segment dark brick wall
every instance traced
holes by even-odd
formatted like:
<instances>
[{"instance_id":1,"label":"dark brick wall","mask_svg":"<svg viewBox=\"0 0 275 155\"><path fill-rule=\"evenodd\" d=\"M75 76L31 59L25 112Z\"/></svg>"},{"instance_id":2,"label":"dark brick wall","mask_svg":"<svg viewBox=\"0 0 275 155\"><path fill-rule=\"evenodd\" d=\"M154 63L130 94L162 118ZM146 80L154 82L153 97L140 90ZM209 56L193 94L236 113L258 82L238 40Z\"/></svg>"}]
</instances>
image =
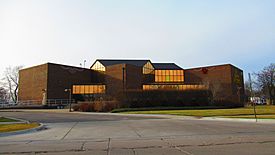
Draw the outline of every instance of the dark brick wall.
<instances>
[{"instance_id":1,"label":"dark brick wall","mask_svg":"<svg viewBox=\"0 0 275 155\"><path fill-rule=\"evenodd\" d=\"M240 100L240 102L244 102L245 100L244 83L243 71L238 68L234 66L231 66L232 83L231 88L232 86L232 91L234 95L233 96L235 97L234 100Z\"/></svg>"},{"instance_id":2,"label":"dark brick wall","mask_svg":"<svg viewBox=\"0 0 275 155\"><path fill-rule=\"evenodd\" d=\"M47 64L43 64L43 65L36 66L29 68L20 70L19 73L19 86L18 99L19 101L32 100L41 100L41 102L43 98L43 94L42 89L46 89L47 87L47 82L48 66Z\"/></svg>"},{"instance_id":3,"label":"dark brick wall","mask_svg":"<svg viewBox=\"0 0 275 155\"><path fill-rule=\"evenodd\" d=\"M123 66L125 69L126 65L124 64L116 64L118 65L107 66L106 69L105 77L106 83L106 88L107 94L112 96L121 93L123 90ZM124 80L126 86L126 74L124 74L125 82Z\"/></svg>"},{"instance_id":4,"label":"dark brick wall","mask_svg":"<svg viewBox=\"0 0 275 155\"><path fill-rule=\"evenodd\" d=\"M127 63L126 68L126 88L127 90L131 90L135 89L134 90L138 89L141 90L142 88L142 77L143 79L142 67L132 66L134 65L128 65Z\"/></svg>"},{"instance_id":5,"label":"dark brick wall","mask_svg":"<svg viewBox=\"0 0 275 155\"><path fill-rule=\"evenodd\" d=\"M93 71L89 69L80 68L76 67L62 65L49 63L48 66L48 75L47 98L50 99L68 99L69 92L64 92L65 89L68 88L72 89L72 85L91 84L96 82L96 80L94 77L96 73L96 72Z\"/></svg>"},{"instance_id":6,"label":"dark brick wall","mask_svg":"<svg viewBox=\"0 0 275 155\"><path fill-rule=\"evenodd\" d=\"M122 93L123 91L123 87L125 90L142 89L142 75L143 77L142 70L142 69L143 68L132 65L126 64L116 64L118 65L107 66L106 69L106 73L105 77L106 81L107 93L109 95L117 95ZM124 85L123 82L123 67L124 69Z\"/></svg>"},{"instance_id":7,"label":"dark brick wall","mask_svg":"<svg viewBox=\"0 0 275 155\"><path fill-rule=\"evenodd\" d=\"M243 92L244 94L243 87L243 79L242 70L239 69L229 64L227 65L211 66L207 67L188 69L185 70L185 83L188 84L198 84L200 83L208 85L213 94L215 99L218 100L233 102L237 103L238 102L243 102ZM237 75L239 80L237 86L236 82L236 77L234 81L234 79Z\"/></svg>"}]
</instances>

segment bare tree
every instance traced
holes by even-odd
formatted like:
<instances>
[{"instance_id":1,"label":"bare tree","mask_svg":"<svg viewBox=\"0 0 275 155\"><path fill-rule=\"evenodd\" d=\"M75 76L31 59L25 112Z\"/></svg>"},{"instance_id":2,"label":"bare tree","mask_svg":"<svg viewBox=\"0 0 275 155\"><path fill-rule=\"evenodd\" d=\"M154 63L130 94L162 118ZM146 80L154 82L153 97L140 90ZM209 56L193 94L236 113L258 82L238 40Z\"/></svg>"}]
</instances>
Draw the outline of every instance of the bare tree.
<instances>
[{"instance_id":1,"label":"bare tree","mask_svg":"<svg viewBox=\"0 0 275 155\"><path fill-rule=\"evenodd\" d=\"M256 72L257 80L257 84L261 89L269 100L270 100L270 104L274 104L275 94L275 63L271 63L270 65L266 67L261 71L257 73Z\"/></svg>"},{"instance_id":2,"label":"bare tree","mask_svg":"<svg viewBox=\"0 0 275 155\"><path fill-rule=\"evenodd\" d=\"M7 67L4 73L4 75L3 82L5 87L9 92L9 96L12 100L13 102L17 102L18 95L18 91L19 83L18 85L19 77L19 70L23 67L21 66L16 66L14 67Z\"/></svg>"},{"instance_id":3,"label":"bare tree","mask_svg":"<svg viewBox=\"0 0 275 155\"><path fill-rule=\"evenodd\" d=\"M7 93L6 89L5 89L2 87L0 87L0 102L7 101L8 97L8 93Z\"/></svg>"}]
</instances>

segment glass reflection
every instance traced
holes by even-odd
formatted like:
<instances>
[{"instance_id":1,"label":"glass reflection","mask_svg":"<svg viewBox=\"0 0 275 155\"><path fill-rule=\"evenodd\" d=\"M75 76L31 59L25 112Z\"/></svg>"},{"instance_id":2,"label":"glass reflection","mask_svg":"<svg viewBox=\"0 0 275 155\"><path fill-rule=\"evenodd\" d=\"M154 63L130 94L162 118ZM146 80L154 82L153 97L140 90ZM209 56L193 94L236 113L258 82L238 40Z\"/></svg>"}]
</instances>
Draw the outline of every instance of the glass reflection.
<instances>
[{"instance_id":1,"label":"glass reflection","mask_svg":"<svg viewBox=\"0 0 275 155\"><path fill-rule=\"evenodd\" d=\"M155 82L184 82L184 71L182 70L156 70L155 73Z\"/></svg>"},{"instance_id":2,"label":"glass reflection","mask_svg":"<svg viewBox=\"0 0 275 155\"><path fill-rule=\"evenodd\" d=\"M154 68L150 62L147 62L143 67L143 74L153 74L154 72Z\"/></svg>"},{"instance_id":3,"label":"glass reflection","mask_svg":"<svg viewBox=\"0 0 275 155\"><path fill-rule=\"evenodd\" d=\"M73 94L100 94L105 93L106 87L105 85L73 85Z\"/></svg>"},{"instance_id":4,"label":"glass reflection","mask_svg":"<svg viewBox=\"0 0 275 155\"><path fill-rule=\"evenodd\" d=\"M90 68L93 70L104 72L105 72L105 67L98 61Z\"/></svg>"},{"instance_id":5,"label":"glass reflection","mask_svg":"<svg viewBox=\"0 0 275 155\"><path fill-rule=\"evenodd\" d=\"M163 84L164 85L159 84L155 84L153 85L143 85L143 90L204 90L208 89L207 86L203 85L169 85L171 84L167 85Z\"/></svg>"}]
</instances>

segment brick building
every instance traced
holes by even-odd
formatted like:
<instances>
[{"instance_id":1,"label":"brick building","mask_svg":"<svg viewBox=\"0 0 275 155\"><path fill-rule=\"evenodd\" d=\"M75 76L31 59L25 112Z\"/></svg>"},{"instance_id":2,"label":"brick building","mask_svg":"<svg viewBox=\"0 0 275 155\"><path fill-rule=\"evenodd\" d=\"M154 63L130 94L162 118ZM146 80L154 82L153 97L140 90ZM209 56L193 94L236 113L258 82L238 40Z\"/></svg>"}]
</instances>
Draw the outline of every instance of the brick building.
<instances>
[{"instance_id":1,"label":"brick building","mask_svg":"<svg viewBox=\"0 0 275 155\"><path fill-rule=\"evenodd\" d=\"M216 100L234 102L244 102L244 88L243 71L236 67L230 64L227 64L223 65L210 66L187 69L185 71L185 83L188 84L188 83L193 84L200 83L207 86L210 91L211 91L213 96Z\"/></svg>"},{"instance_id":2,"label":"brick building","mask_svg":"<svg viewBox=\"0 0 275 155\"><path fill-rule=\"evenodd\" d=\"M145 92L156 91L175 91L184 93L187 90L211 90L214 100L224 101L232 103L243 103L244 89L242 70L232 65L226 65L212 66L189 69L184 69L173 63L153 63L149 60L121 60L97 59L89 69L50 63L32 67L20 70L19 75L19 101L23 102L30 100L37 100L39 104L44 100L48 101L51 100L68 99L68 92L63 91L66 89L71 89L74 98L81 96L84 97L106 97L110 98L118 96L122 93L129 91L140 91Z\"/></svg>"}]
</instances>

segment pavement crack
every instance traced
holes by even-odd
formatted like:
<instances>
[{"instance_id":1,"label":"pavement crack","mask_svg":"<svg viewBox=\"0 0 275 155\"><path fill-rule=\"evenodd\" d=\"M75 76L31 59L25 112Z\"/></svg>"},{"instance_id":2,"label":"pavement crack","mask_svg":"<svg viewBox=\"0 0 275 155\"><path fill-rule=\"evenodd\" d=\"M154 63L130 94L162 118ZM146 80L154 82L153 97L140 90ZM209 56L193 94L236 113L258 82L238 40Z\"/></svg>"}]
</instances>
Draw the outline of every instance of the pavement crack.
<instances>
[{"instance_id":1,"label":"pavement crack","mask_svg":"<svg viewBox=\"0 0 275 155\"><path fill-rule=\"evenodd\" d=\"M61 139L61 140L65 139L65 138L70 132L78 123L77 121L68 131Z\"/></svg>"},{"instance_id":2,"label":"pavement crack","mask_svg":"<svg viewBox=\"0 0 275 155\"><path fill-rule=\"evenodd\" d=\"M34 141L31 140L29 141L24 144L29 144Z\"/></svg>"},{"instance_id":3,"label":"pavement crack","mask_svg":"<svg viewBox=\"0 0 275 155\"><path fill-rule=\"evenodd\" d=\"M261 144L270 143L274 143L275 141L263 141L259 142L255 141L257 142L253 141L254 142L250 141L245 141L247 142L238 142L224 143L208 144L196 145L199 146L213 146L226 145L230 145L245 144Z\"/></svg>"},{"instance_id":4,"label":"pavement crack","mask_svg":"<svg viewBox=\"0 0 275 155\"><path fill-rule=\"evenodd\" d=\"M135 128L129 125L127 126L134 131L139 138L143 137L142 136L142 135L137 132Z\"/></svg>"},{"instance_id":5,"label":"pavement crack","mask_svg":"<svg viewBox=\"0 0 275 155\"><path fill-rule=\"evenodd\" d=\"M1 152L0 154L6 155L9 154L45 154L52 153L56 153L60 154L60 153L64 154L62 153L78 152L85 152L82 150L75 149L72 149L68 150L62 150L46 151L29 151L13 152Z\"/></svg>"},{"instance_id":6,"label":"pavement crack","mask_svg":"<svg viewBox=\"0 0 275 155\"><path fill-rule=\"evenodd\" d=\"M161 139L164 143L169 144L167 145L171 148L173 148L187 155L195 155L191 153L187 151L186 151L175 145L174 145L168 141L167 141L162 138Z\"/></svg>"},{"instance_id":7,"label":"pavement crack","mask_svg":"<svg viewBox=\"0 0 275 155\"><path fill-rule=\"evenodd\" d=\"M80 149L81 150L85 151L84 145L85 147L86 142L83 142Z\"/></svg>"}]
</instances>

